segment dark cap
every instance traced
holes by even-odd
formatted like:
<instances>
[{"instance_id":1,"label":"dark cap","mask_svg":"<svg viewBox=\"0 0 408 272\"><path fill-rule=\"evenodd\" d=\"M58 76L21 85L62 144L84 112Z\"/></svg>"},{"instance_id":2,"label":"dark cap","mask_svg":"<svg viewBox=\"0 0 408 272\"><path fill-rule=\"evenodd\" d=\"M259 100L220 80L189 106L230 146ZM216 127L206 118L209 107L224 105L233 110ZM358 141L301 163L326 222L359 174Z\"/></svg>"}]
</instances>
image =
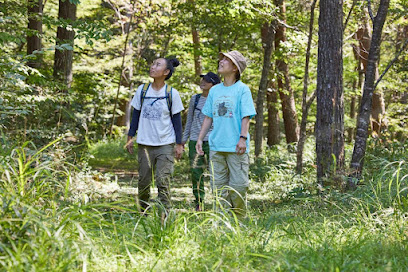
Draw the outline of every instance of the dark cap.
<instances>
[{"instance_id":1,"label":"dark cap","mask_svg":"<svg viewBox=\"0 0 408 272\"><path fill-rule=\"evenodd\" d=\"M216 74L212 72L208 72L208 73L204 75L200 75L200 77L204 78L204 80L208 81L206 82L212 83L214 85L219 84L221 81L217 74Z\"/></svg>"}]
</instances>

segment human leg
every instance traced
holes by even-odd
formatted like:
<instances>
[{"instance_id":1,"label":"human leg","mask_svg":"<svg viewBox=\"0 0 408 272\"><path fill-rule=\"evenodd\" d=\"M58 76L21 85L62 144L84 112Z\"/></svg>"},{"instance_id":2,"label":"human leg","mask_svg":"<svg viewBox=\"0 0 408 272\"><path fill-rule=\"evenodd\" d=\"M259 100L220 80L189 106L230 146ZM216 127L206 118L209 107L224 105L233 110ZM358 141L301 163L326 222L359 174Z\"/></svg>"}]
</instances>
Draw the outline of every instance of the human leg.
<instances>
[{"instance_id":1,"label":"human leg","mask_svg":"<svg viewBox=\"0 0 408 272\"><path fill-rule=\"evenodd\" d=\"M228 199L232 207L231 210L235 213L238 218L245 218L247 209L246 197L246 193L249 186L249 155L245 154L239 155L235 153L229 153L227 157L227 162L230 173L229 182L230 189L228 195Z\"/></svg>"},{"instance_id":2,"label":"human leg","mask_svg":"<svg viewBox=\"0 0 408 272\"><path fill-rule=\"evenodd\" d=\"M215 209L218 210L222 207L224 209L229 209L230 206L227 200L228 192L229 172L225 155L227 153L223 152L210 151L210 164L209 166L210 170L210 174L211 188L213 193L215 197Z\"/></svg>"},{"instance_id":3,"label":"human leg","mask_svg":"<svg viewBox=\"0 0 408 272\"><path fill-rule=\"evenodd\" d=\"M203 202L205 196L204 185L204 178L203 174L207 164L206 162L206 158L197 154L195 147L196 141L189 140L189 152L190 168L192 184L193 194L195 198L195 204L199 204ZM207 157L209 148L208 146L208 142L203 142L203 149L205 153L207 149Z\"/></svg>"},{"instance_id":4,"label":"human leg","mask_svg":"<svg viewBox=\"0 0 408 272\"><path fill-rule=\"evenodd\" d=\"M156 185L158 189L158 198L161 203L166 209L170 208L171 204L170 186L170 182L171 176L173 172L174 158L174 145L172 144L156 147L155 148L155 177Z\"/></svg>"},{"instance_id":5,"label":"human leg","mask_svg":"<svg viewBox=\"0 0 408 272\"><path fill-rule=\"evenodd\" d=\"M149 206L150 194L150 187L152 180L152 175L153 159L151 147L143 145L138 145L138 154L139 172L138 193L139 203L140 207L144 210Z\"/></svg>"}]
</instances>

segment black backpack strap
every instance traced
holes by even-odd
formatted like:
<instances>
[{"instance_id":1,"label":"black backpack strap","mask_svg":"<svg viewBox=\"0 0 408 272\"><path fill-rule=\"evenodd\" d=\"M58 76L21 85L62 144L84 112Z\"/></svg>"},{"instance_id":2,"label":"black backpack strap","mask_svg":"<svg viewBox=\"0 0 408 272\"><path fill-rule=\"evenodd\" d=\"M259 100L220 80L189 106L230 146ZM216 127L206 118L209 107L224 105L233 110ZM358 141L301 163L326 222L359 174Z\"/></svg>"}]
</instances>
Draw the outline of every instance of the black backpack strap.
<instances>
[{"instance_id":1,"label":"black backpack strap","mask_svg":"<svg viewBox=\"0 0 408 272\"><path fill-rule=\"evenodd\" d=\"M197 106L199 102L201 95L202 94L197 94L195 98L194 106L194 110L198 109L197 108Z\"/></svg>"}]
</instances>

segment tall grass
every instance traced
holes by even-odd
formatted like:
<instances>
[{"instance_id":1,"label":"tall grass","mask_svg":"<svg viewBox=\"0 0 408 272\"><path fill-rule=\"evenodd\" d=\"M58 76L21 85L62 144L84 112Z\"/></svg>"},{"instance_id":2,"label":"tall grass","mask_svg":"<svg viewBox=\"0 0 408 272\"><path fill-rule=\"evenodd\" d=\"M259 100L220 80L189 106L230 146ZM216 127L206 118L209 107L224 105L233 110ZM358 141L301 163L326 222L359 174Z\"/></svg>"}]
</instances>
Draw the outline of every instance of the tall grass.
<instances>
[{"instance_id":1,"label":"tall grass","mask_svg":"<svg viewBox=\"0 0 408 272\"><path fill-rule=\"evenodd\" d=\"M405 153L393 154L393 162L385 156L381 157L371 152L366 162L366 171L364 184L352 193L343 193L333 190L321 196L311 193L306 197L282 197L283 202L277 204L275 197L289 190L288 178L297 186L312 183L312 175L301 178L295 176L291 166L292 155L279 150L280 165L272 167L269 162L264 165L269 167L261 183L254 181L249 196L249 217L241 222L225 214L208 211L199 213L186 211L182 206L176 206L162 223L159 209L154 206L146 217L138 213L134 197L123 193L113 197L100 193L98 197L78 198L73 197L75 185L85 180L109 184L113 182L108 176L95 177L95 173L73 167L55 154L58 143L52 143L47 147L37 149L28 144L1 154L0 173L0 266L2 270L81 271L406 271L408 267L407 248L408 229L407 216L407 164L403 161ZM271 151L266 160L273 161L279 156ZM274 190L273 194L257 192L263 188L270 188ZM82 194L94 195L94 190L82 190ZM258 170L263 171L258 164Z\"/></svg>"}]
</instances>

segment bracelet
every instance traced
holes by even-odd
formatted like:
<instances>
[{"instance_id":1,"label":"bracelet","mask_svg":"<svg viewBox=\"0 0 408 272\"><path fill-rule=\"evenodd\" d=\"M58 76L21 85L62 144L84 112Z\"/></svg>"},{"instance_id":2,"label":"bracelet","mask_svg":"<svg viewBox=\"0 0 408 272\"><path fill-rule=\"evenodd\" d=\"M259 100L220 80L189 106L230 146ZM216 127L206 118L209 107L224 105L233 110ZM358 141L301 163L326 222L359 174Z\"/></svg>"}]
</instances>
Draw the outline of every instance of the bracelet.
<instances>
[{"instance_id":1,"label":"bracelet","mask_svg":"<svg viewBox=\"0 0 408 272\"><path fill-rule=\"evenodd\" d=\"M240 138L242 138L246 140L247 140L247 137L245 136L240 135Z\"/></svg>"}]
</instances>

